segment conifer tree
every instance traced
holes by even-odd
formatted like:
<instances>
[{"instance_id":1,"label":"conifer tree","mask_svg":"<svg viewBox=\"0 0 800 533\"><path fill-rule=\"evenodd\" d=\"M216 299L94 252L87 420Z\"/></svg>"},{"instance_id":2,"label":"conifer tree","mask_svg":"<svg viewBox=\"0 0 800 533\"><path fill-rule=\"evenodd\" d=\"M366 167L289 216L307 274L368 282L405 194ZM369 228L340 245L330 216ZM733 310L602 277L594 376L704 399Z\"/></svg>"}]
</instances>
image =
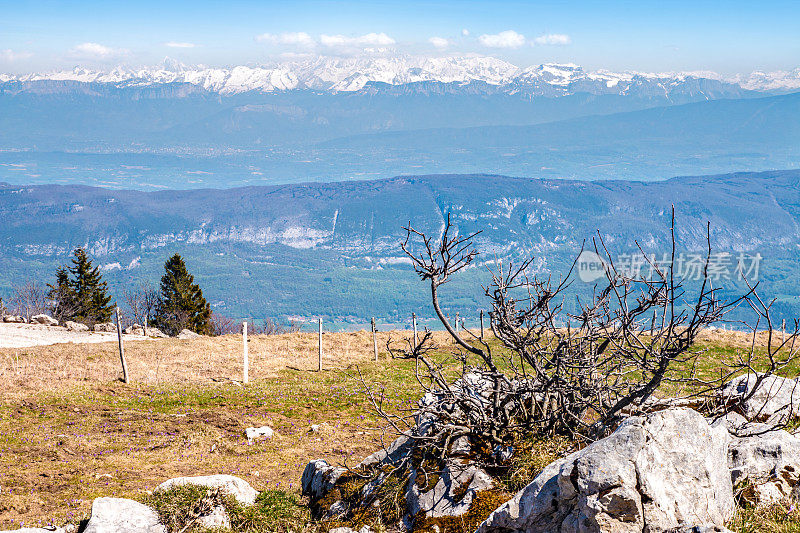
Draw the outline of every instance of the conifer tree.
<instances>
[{"instance_id":1,"label":"conifer tree","mask_svg":"<svg viewBox=\"0 0 800 533\"><path fill-rule=\"evenodd\" d=\"M111 318L114 309L106 282L102 278L98 267L93 267L92 262L87 255L84 249L78 248L73 252L72 266L67 270L70 276L66 285L69 289L68 296L72 307L71 318L85 323L108 322ZM57 273L63 282L64 273Z\"/></svg>"},{"instance_id":2,"label":"conifer tree","mask_svg":"<svg viewBox=\"0 0 800 533\"><path fill-rule=\"evenodd\" d=\"M199 286L194 283L194 278L188 271L184 261L179 254L175 254L164 264L165 272L161 280L160 291L160 298L157 308L155 320L156 326L171 334L176 334L185 328L200 334L212 334L211 311L210 306L205 299Z\"/></svg>"},{"instance_id":3,"label":"conifer tree","mask_svg":"<svg viewBox=\"0 0 800 533\"><path fill-rule=\"evenodd\" d=\"M48 298L51 302L51 310L54 317L60 320L72 319L77 311L74 293L71 286L69 278L69 270L65 267L59 267L56 271L56 280L55 284L48 284L49 289Z\"/></svg>"}]
</instances>

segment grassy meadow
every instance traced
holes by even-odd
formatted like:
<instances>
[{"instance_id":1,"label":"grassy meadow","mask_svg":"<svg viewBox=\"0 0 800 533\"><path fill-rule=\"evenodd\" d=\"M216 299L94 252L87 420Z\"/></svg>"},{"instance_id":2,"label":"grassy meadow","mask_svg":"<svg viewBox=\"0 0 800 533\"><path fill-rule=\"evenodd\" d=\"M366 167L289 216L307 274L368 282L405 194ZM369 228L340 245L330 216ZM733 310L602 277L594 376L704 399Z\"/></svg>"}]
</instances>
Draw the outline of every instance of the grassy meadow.
<instances>
[{"instance_id":1,"label":"grassy meadow","mask_svg":"<svg viewBox=\"0 0 800 533\"><path fill-rule=\"evenodd\" d=\"M255 510L230 510L240 531L325 531L325 526L311 524L299 493L300 475L308 461L317 458L352 466L393 438L371 409L358 378L359 369L370 386L385 388L388 410L398 411L411 407L420 395L412 361L389 358L385 346L390 333L380 333L378 362L374 361L371 334L363 332L324 334L322 372L317 372L317 336L306 333L250 337L250 384L241 385L241 337L231 336L184 341L172 339L131 342L125 348L132 383L122 384L116 343L77 345L71 344L0 350L0 529L81 521L89 516L92 500L100 495L146 500L166 516L175 505L150 494L157 485L172 477L229 473L241 477L263 493ZM744 509L730 526L735 532L800 532L800 518L792 507L763 510ZM717 373L722 363L750 345L743 334L717 331L708 333L700 343L706 350L699 366L703 373ZM555 441L533 443L507 488L512 491L524 485L565 447ZM248 443L243 433L246 427L268 425L275 429L275 438ZM434 339L439 347L433 358L446 363L454 344L439 332ZM391 337L399 341L410 332L391 332ZM449 362L454 373L459 365Z\"/></svg>"}]
</instances>

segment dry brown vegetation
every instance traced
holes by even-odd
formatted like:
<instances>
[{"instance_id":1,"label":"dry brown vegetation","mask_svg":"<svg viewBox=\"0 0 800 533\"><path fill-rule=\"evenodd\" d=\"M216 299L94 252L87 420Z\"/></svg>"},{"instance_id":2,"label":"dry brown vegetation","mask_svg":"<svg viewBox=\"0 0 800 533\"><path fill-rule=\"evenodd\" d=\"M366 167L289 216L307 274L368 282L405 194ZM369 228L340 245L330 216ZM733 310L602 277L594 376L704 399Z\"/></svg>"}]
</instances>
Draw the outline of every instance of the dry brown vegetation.
<instances>
[{"instance_id":1,"label":"dry brown vegetation","mask_svg":"<svg viewBox=\"0 0 800 533\"><path fill-rule=\"evenodd\" d=\"M295 495L303 468L310 459L318 458L353 465L380 446L382 422L372 411L355 376L354 364L359 366L367 382L386 388L387 408L396 410L413 405L420 393L414 377L414 360L389 359L385 348L389 333L379 334L380 361L374 364L371 333L363 332L324 334L324 372L316 372L317 338L312 332L250 338L251 382L246 388L235 382L241 379L241 337L236 335L183 341L174 339L131 342L125 346L132 384L119 383L120 372L116 343L47 346L0 350L0 382L3 391L0 406L0 530L24 524L61 523L86 517L96 496L141 497L160 483L174 476L228 473L243 477L258 490L283 489ZM747 334L717 331L705 333L701 342L710 349L707 360L710 373L738 346L747 347ZM508 479L508 488L515 491L553 457L551 445L532 447L531 458L519 476ZM269 424L276 432L275 439L247 444L244 428ZM453 346L443 332L434 334L440 349L431 356L444 363ZM733 529L752 532L766 526L762 515L750 515ZM768 530L796 532L797 522ZM391 332L392 339L399 342L411 332ZM310 432L311 424L321 424L320 432Z\"/></svg>"},{"instance_id":2,"label":"dry brown vegetation","mask_svg":"<svg viewBox=\"0 0 800 533\"><path fill-rule=\"evenodd\" d=\"M4 384L0 413L0 528L85 518L95 496L135 497L174 476L228 473L242 477L259 490L275 488L296 492L302 470L309 459L324 457L329 460L357 462L380 446L379 426L348 369L358 363L372 380L387 386L398 406L417 392L407 385L413 372L413 362L388 360L385 347L389 334L379 335L380 363L374 363L371 333L325 333L323 343L323 372L311 372L317 365L317 335L305 333L250 337L250 385L241 387L241 337L236 335L183 341L175 339L130 342L125 347L132 384L122 384L116 343L71 344L0 350L0 383ZM245 427L271 425L277 434L272 440L248 444L244 437ZM321 424L320 432L310 432L311 424ZM393 332L394 339L411 333Z\"/></svg>"}]
</instances>

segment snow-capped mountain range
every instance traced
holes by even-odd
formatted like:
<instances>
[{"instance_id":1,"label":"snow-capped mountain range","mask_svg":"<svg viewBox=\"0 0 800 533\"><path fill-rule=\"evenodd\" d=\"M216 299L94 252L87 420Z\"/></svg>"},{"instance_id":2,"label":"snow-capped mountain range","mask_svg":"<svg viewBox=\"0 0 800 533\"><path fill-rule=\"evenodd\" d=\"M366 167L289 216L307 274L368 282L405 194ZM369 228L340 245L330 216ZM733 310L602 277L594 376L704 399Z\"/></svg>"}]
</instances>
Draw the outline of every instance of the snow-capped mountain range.
<instances>
[{"instance_id":1,"label":"snow-capped mountain range","mask_svg":"<svg viewBox=\"0 0 800 533\"><path fill-rule=\"evenodd\" d=\"M679 87L697 93L728 91L735 89L766 92L788 92L800 88L800 68L791 71L759 72L727 78L712 72L658 73L587 71L575 64L546 64L522 68L500 59L484 56L450 57L430 57L398 56L394 57L362 57L344 58L320 57L261 66L237 66L229 68L213 68L201 66L187 66L169 59L161 65L150 68L117 67L106 72L77 67L73 70L21 75L0 74L0 83L18 82L67 81L110 84L121 87L182 83L194 85L224 95L254 91L267 93L303 89L335 93L361 91L377 84L396 86L426 82L467 85L475 82L508 94L521 93L554 97L581 92L624 95L643 87L667 94Z\"/></svg>"}]
</instances>

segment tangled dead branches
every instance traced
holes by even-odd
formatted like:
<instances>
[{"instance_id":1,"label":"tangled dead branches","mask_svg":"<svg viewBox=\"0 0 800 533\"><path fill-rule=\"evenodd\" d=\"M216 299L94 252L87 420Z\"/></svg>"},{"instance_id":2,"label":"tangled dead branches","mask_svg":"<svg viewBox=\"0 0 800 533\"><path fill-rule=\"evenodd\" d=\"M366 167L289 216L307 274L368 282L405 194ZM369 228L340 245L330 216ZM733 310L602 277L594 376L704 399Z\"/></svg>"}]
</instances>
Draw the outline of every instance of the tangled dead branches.
<instances>
[{"instance_id":1,"label":"tangled dead branches","mask_svg":"<svg viewBox=\"0 0 800 533\"><path fill-rule=\"evenodd\" d=\"M707 226L707 254L697 286L691 292L675 272L676 247L673 209L670 260L660 265L639 250L653 273L650 277L631 277L617 268L600 233L594 238L588 251L603 262L603 274L591 297L577 302L571 313L565 310L565 295L581 255L560 282L528 275L530 260L518 265L498 266L484 292L491 305L490 326L494 339L478 337L466 329L454 327L440 309L439 290L452 276L472 264L478 254L472 242L477 234L460 235L448 217L439 238L430 237L408 225L402 247L420 278L429 284L433 310L457 346L461 372L457 380L430 357L424 342L410 345L405 354L417 360L417 379L425 394L415 410L395 415L385 412L380 394L368 390L373 405L395 431L423 445L426 455L443 458L467 441L474 459L486 466L502 465L517 434L545 437L559 434L580 441L592 441L613 431L625 416L653 408L655 392L664 384L691 385L694 394L708 393L736 374L759 371L758 376L772 376L796 358L795 340L773 343L774 328L769 315L770 305L757 297L754 286L743 297L722 303L708 273L711 255L710 230ZM735 307L748 305L756 311L769 333L765 365L755 349L712 380L697 371L698 356L705 351L696 347L697 336ZM721 413L732 407L720 401L713 407Z\"/></svg>"}]
</instances>

